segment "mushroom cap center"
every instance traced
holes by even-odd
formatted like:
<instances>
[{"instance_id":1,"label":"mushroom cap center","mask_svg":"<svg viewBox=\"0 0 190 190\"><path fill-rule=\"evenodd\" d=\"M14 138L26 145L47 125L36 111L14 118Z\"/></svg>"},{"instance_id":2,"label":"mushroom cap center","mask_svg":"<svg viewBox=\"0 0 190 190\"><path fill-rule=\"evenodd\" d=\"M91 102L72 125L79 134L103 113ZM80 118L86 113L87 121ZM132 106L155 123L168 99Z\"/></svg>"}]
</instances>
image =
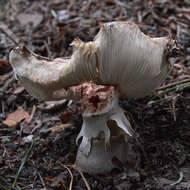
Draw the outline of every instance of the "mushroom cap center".
<instances>
[{"instance_id":1,"label":"mushroom cap center","mask_svg":"<svg viewBox=\"0 0 190 190\"><path fill-rule=\"evenodd\" d=\"M100 115L110 111L114 106L116 101L118 100L117 92L114 86L106 86L98 85L91 83L85 83L83 84L82 97L82 107L81 109L83 113L83 116L87 116L86 117L94 115Z\"/></svg>"}]
</instances>

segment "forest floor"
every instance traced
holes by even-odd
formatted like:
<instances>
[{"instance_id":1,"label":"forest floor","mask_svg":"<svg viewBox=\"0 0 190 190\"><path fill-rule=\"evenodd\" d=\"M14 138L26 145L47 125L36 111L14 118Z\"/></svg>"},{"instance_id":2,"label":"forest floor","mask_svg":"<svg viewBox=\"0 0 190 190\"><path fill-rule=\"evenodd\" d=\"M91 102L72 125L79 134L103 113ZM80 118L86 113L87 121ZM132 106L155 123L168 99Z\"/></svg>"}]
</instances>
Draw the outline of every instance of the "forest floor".
<instances>
[{"instance_id":1,"label":"forest floor","mask_svg":"<svg viewBox=\"0 0 190 190\"><path fill-rule=\"evenodd\" d=\"M19 0L1 0L0 9L0 190L20 189L25 190L48 190L69 189L71 179L73 179L72 190L78 190L87 189L86 182L92 190L181 190L190 189L190 1L186 0L142 0L103 0L35 0L31 1ZM141 161L136 175L130 176L126 173L125 168L120 168L106 175L91 175L83 173L85 180L76 169L71 167L75 160L77 149L75 141L81 127L82 121L78 102L64 101L53 103L39 101L29 95L15 78L8 60L9 51L18 44L23 44L40 55L52 58L70 56L72 52L71 42L77 37L84 41L92 40L103 23L111 21L131 21L137 23L143 32L152 37L156 37L172 35L178 40L183 56L177 58L166 81L162 84L162 88L157 89L152 95L139 100L122 100L120 103L123 108L132 115L134 122L133 127L140 137L147 159L141 151ZM73 124L65 129L64 124Z\"/></svg>"}]
</instances>

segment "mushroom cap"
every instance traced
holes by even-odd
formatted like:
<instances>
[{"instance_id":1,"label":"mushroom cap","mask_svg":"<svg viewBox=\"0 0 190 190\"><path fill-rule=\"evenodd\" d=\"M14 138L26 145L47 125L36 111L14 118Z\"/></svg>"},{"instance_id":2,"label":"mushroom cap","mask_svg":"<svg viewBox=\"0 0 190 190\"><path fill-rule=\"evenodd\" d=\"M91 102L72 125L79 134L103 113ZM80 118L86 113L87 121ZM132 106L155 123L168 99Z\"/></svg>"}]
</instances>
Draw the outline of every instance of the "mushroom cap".
<instances>
[{"instance_id":1,"label":"mushroom cap","mask_svg":"<svg viewBox=\"0 0 190 190\"><path fill-rule=\"evenodd\" d=\"M128 98L141 98L149 94L162 83L171 69L171 65L169 60L173 42L168 37L152 38L142 33L136 24L128 22L113 22L104 24L92 42L85 43L79 40L75 40L72 44L74 47L74 52L70 58L60 58L52 60L41 57L22 47L18 47L11 51L10 56L10 62L14 69L15 73L21 81L25 88L34 96L40 99L50 100L53 99L53 91L83 84L85 82L93 82L100 85L115 86L118 90L118 95Z\"/></svg>"}]
</instances>

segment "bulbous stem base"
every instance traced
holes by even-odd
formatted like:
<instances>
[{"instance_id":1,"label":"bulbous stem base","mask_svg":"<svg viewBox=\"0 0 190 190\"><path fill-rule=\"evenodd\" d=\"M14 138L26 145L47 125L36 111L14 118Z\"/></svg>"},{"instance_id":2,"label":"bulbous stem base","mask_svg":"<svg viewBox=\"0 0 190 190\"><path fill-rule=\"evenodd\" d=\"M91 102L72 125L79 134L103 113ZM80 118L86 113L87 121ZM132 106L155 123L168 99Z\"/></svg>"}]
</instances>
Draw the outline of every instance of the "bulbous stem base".
<instances>
[{"instance_id":1,"label":"bulbous stem base","mask_svg":"<svg viewBox=\"0 0 190 190\"><path fill-rule=\"evenodd\" d=\"M119 137L117 138L111 139L110 146L106 151L105 146L103 146L105 141L103 140L93 140L92 142L91 151L88 156L82 151L84 147L83 146L81 151L81 147L79 147L76 159L75 165L83 171L92 174L104 174L110 172L112 169L120 167L127 167L127 171L130 172L134 171L136 166L138 162L139 155L133 150L133 146L130 142L126 142L123 138ZM122 166L120 163L123 163ZM118 160L119 163L117 163Z\"/></svg>"}]
</instances>

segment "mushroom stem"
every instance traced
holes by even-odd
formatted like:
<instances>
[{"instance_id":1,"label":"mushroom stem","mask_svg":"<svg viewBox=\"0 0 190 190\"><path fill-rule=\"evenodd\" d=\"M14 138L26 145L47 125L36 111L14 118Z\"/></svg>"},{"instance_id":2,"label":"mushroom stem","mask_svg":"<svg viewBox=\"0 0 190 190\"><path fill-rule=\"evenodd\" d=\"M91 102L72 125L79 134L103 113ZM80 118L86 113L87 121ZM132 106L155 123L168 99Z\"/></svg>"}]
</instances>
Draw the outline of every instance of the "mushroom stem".
<instances>
[{"instance_id":1,"label":"mushroom stem","mask_svg":"<svg viewBox=\"0 0 190 190\"><path fill-rule=\"evenodd\" d=\"M137 159L137 153L133 149L133 144L129 141L135 134L131 126L124 113L124 110L119 106L118 101L118 97L117 92L114 87L107 87L90 83L86 83L84 87L82 99L83 113L83 123L82 128L77 138L77 145L81 139L76 159L76 166L82 170L91 173L105 173L109 172L114 168L119 167L113 163L115 158L121 162L134 163L131 165L136 165Z\"/></svg>"}]
</instances>

